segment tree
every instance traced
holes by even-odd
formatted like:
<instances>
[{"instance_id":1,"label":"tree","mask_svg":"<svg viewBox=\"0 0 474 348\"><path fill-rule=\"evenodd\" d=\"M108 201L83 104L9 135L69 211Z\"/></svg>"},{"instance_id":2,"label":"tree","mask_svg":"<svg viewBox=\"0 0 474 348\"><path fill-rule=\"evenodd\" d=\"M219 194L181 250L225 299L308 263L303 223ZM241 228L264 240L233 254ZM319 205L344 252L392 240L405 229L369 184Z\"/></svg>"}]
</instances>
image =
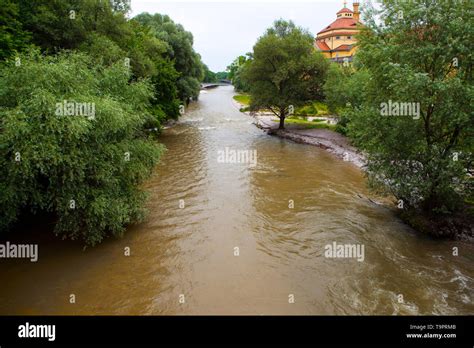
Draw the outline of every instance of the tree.
<instances>
[{"instance_id":1,"label":"tree","mask_svg":"<svg viewBox=\"0 0 474 348\"><path fill-rule=\"evenodd\" d=\"M328 66L327 60L313 48L313 37L309 32L295 26L293 22L279 20L258 40L253 49L252 59L248 63L242 73L242 79L250 86L251 102L250 106L251 110L270 109L280 120L279 128L284 129L284 122L292 107L296 108L310 101L322 99L323 95L322 88Z\"/></svg>"},{"instance_id":2,"label":"tree","mask_svg":"<svg viewBox=\"0 0 474 348\"><path fill-rule=\"evenodd\" d=\"M369 76L367 70L360 67L356 69L352 66L344 66L338 63L331 63L327 75L325 83L323 87L325 98L330 110L339 116L339 120L336 127L337 131L343 134L347 134L347 128L350 121L350 116L353 110L358 109L362 103L366 98L366 89L362 88L368 80Z\"/></svg>"},{"instance_id":3,"label":"tree","mask_svg":"<svg viewBox=\"0 0 474 348\"><path fill-rule=\"evenodd\" d=\"M192 34L184 29L182 25L174 23L168 15L142 13L133 18L141 24L150 27L157 38L167 43L167 53L173 62L176 70L180 73L177 84L178 88L178 98L184 102L188 102L191 99L197 99L200 89L200 83L204 77L204 69L200 55L195 52L193 48L193 38Z\"/></svg>"},{"instance_id":4,"label":"tree","mask_svg":"<svg viewBox=\"0 0 474 348\"><path fill-rule=\"evenodd\" d=\"M154 122L149 123L150 127L157 128L164 119L175 118L179 115L180 96L177 90L180 85L177 80L182 76L175 71L175 60L171 58L170 46L168 42L160 39L155 34L155 29L141 24L135 20L127 20L125 15L129 11L128 0L85 0L81 1L71 0L38 0L33 2L25 0L17 0L19 4L18 8L10 6L5 9L6 13L11 13L10 18L18 17L21 22L21 26L30 32L32 42L38 46L47 54L53 54L63 49L78 50L85 52L90 55L100 64L110 65L119 62L130 65L132 72L132 79L150 78L155 84L155 96L153 104ZM191 81L188 93L191 97L196 97L200 87L198 83ZM21 42L22 37L17 29L14 35L9 36ZM11 54L9 47L2 50L6 55Z\"/></svg>"},{"instance_id":5,"label":"tree","mask_svg":"<svg viewBox=\"0 0 474 348\"><path fill-rule=\"evenodd\" d=\"M246 57L242 55L236 58L227 68L228 74L227 78L231 80L231 82L236 90L240 92L249 92L250 88L248 84L242 80L242 73L246 66L250 61L252 53L247 53Z\"/></svg>"},{"instance_id":6,"label":"tree","mask_svg":"<svg viewBox=\"0 0 474 348\"><path fill-rule=\"evenodd\" d=\"M148 113L149 101L153 94L151 85L144 81L130 82L130 70L120 63L105 67L83 54L73 53L63 53L56 56L46 56L31 51L28 55L21 55L21 65L17 66L12 59L2 66L0 80L0 178L0 231L9 228L22 211L51 213L56 217L55 233L93 245L99 242L108 235L120 236L128 224L138 221L143 217L144 192L140 188L140 184L150 175L160 156L163 147L150 138L144 125L152 116Z\"/></svg>"},{"instance_id":7,"label":"tree","mask_svg":"<svg viewBox=\"0 0 474 348\"><path fill-rule=\"evenodd\" d=\"M369 28L362 33L359 39L360 47L357 58L362 68L368 70L369 78L359 89L366 92L359 108L355 109L351 118L350 131L356 142L368 155L368 172L371 183L380 188L387 188L402 203L404 208L432 217L459 211L463 206L463 201L473 196L473 184L466 172L472 172L472 157L474 141L474 115L473 58L470 45L474 37L471 2L418 0L409 2L384 0L379 13L375 12L367 22ZM391 103L400 106L413 105L414 111L405 116L394 111L391 116L386 116L386 106ZM375 16L381 19L375 22ZM441 233L433 230L434 234Z\"/></svg>"},{"instance_id":8,"label":"tree","mask_svg":"<svg viewBox=\"0 0 474 348\"><path fill-rule=\"evenodd\" d=\"M179 116L179 110L180 102L179 104L177 82L179 74L175 69L171 61L162 59L156 64L157 73L151 77L151 82L153 86L154 93L154 97L151 102L153 108L155 108L155 113L158 115L162 114L164 119L177 119ZM161 123L162 119L157 119Z\"/></svg>"},{"instance_id":9,"label":"tree","mask_svg":"<svg viewBox=\"0 0 474 348\"><path fill-rule=\"evenodd\" d=\"M16 51L20 51L27 47L29 43L30 37L29 33L23 29L23 25L19 19L19 5L11 0L2 0L0 6L0 62L11 56Z\"/></svg>"},{"instance_id":10,"label":"tree","mask_svg":"<svg viewBox=\"0 0 474 348\"><path fill-rule=\"evenodd\" d=\"M32 42L48 53L53 53L61 49L76 49L85 41L91 32L97 32L110 38L115 42L126 35L128 29L127 20L123 12L118 11L114 11L110 1L92 0L74 1L76 0L18 0L19 4L20 17L23 24L24 29L32 33Z\"/></svg>"}]
</instances>

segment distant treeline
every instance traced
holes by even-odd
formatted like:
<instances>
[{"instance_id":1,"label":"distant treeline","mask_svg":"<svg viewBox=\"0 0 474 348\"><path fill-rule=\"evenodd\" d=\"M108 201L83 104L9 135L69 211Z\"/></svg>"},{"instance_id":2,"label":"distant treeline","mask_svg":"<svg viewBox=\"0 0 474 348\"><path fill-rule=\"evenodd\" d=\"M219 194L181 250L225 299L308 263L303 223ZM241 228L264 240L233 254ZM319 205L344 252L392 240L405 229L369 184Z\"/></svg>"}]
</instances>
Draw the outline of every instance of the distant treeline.
<instances>
[{"instance_id":1,"label":"distant treeline","mask_svg":"<svg viewBox=\"0 0 474 348\"><path fill-rule=\"evenodd\" d=\"M227 80L229 75L228 72L219 72L215 73L209 70L207 66L204 66L205 73L203 82L208 82L206 83L214 82L218 82L222 80Z\"/></svg>"}]
</instances>

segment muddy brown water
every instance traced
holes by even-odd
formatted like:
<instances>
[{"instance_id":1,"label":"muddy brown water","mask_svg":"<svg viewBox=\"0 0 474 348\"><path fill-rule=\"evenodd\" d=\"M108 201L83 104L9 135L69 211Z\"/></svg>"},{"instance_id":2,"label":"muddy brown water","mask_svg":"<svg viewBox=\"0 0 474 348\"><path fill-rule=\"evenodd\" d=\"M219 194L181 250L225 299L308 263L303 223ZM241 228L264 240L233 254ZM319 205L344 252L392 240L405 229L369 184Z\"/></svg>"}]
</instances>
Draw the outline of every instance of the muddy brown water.
<instances>
[{"instance_id":1,"label":"muddy brown water","mask_svg":"<svg viewBox=\"0 0 474 348\"><path fill-rule=\"evenodd\" d=\"M168 149L154 175L147 183L149 216L143 223L130 227L122 239L109 239L97 247L83 250L80 244L51 239L41 240L35 228L20 235L29 237L28 241L39 241L39 261L33 264L27 260L0 260L0 314L305 314L473 314L474 260L472 244L449 241L436 241L416 233L400 221L391 209L373 203L362 197L369 196L363 174L352 164L345 162L318 148L269 136L254 126L250 117L239 112L232 99L233 87L220 87L202 93L199 102L193 104L177 125L165 131L161 140ZM331 243L364 245L364 260L325 257L325 246ZM219 163L218 156L226 147L230 150L257 150L257 165L253 167L244 163ZM124 247L129 247L132 255L124 256ZM76 304L69 303L71 293L76 296ZM453 248L458 248L460 256L453 256ZM294 201L294 209L289 208L290 200Z\"/></svg>"}]
</instances>

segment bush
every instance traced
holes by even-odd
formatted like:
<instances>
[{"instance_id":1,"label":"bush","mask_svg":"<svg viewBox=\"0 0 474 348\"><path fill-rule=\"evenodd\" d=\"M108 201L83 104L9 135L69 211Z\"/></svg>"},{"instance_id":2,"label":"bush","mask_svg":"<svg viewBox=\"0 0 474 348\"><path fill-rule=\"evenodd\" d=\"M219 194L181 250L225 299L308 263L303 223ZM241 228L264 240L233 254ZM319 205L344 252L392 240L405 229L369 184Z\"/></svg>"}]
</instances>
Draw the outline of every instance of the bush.
<instances>
[{"instance_id":1,"label":"bush","mask_svg":"<svg viewBox=\"0 0 474 348\"><path fill-rule=\"evenodd\" d=\"M63 53L56 56L45 57L36 52L21 56L21 67L10 61L2 65L0 80L0 167L0 229L5 230L16 220L21 211L46 212L56 215L55 233L73 239L80 239L93 246L108 235L120 236L128 224L138 221L143 215L144 194L138 187L151 173L164 148L150 139L144 125L151 117L148 112L149 101L153 93L148 82L129 83L131 72L122 64L116 64L109 67L100 66L82 54ZM73 116L60 115L62 101L73 103L87 103L94 106L89 114L80 116L76 108Z\"/></svg>"}]
</instances>

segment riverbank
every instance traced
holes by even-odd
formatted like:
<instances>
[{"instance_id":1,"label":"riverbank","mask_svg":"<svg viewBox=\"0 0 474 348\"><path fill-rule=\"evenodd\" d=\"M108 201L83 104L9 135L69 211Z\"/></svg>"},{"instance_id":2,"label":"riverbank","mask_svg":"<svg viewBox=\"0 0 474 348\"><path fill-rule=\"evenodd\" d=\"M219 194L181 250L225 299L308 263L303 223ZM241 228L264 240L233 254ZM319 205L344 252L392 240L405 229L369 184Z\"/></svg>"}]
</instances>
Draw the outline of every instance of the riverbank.
<instances>
[{"instance_id":1,"label":"riverbank","mask_svg":"<svg viewBox=\"0 0 474 348\"><path fill-rule=\"evenodd\" d=\"M323 149L341 159L351 163L363 170L365 170L366 160L363 154L356 148L351 145L348 138L336 132L329 129L317 128L308 128L303 125L292 123L286 123L284 130L278 129L279 125L277 117L270 113L251 113L247 111L242 111L247 105L241 103L237 100L233 99L235 106L243 113L255 119L254 125L270 134L299 143L316 146ZM426 216L416 210L410 211L400 211L396 209L394 211L400 219L420 233L442 239L460 240L470 242L474 241L473 217L469 214L458 214L454 216L439 218L441 217ZM393 200L382 199L382 203L369 199L372 203L381 204L390 208L394 208Z\"/></svg>"},{"instance_id":2,"label":"riverbank","mask_svg":"<svg viewBox=\"0 0 474 348\"><path fill-rule=\"evenodd\" d=\"M361 169L364 169L366 161L362 153L350 144L348 138L334 131L327 129L321 129L315 128L309 129L301 125L286 123L284 130L278 129L278 118L274 115L267 113L251 113L247 111L240 111L255 119L254 124L259 128L265 130L268 134L291 140L295 142L316 146L325 150L343 160L352 163ZM239 110L247 106L235 100L232 101Z\"/></svg>"}]
</instances>

